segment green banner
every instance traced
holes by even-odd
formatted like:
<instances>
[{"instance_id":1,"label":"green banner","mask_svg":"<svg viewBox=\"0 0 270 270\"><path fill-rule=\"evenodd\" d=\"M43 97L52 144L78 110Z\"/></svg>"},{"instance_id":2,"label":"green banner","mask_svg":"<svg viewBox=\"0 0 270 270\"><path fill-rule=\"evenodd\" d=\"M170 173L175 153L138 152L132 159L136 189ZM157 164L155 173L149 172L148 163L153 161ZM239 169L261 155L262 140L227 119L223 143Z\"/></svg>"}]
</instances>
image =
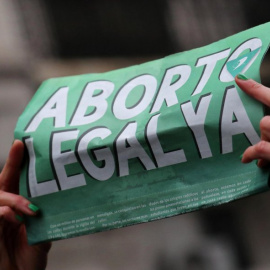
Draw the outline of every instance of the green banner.
<instances>
[{"instance_id":1,"label":"green banner","mask_svg":"<svg viewBox=\"0 0 270 270\"><path fill-rule=\"evenodd\" d=\"M172 216L223 203L266 190L268 189L268 172L258 169L255 163L242 164L239 157L248 146L255 144L259 141L259 123L264 114L263 106L242 92L235 83L234 76L240 72L260 82L259 68L270 41L270 22L237 34L207 46L177 54L139 65L100 74L93 74L49 79L43 82L19 119L15 131L15 138L23 140L28 154L21 174L20 185L20 193L42 209L41 214L37 217L27 217L26 222L29 243L33 244L44 241L62 239L111 229Z\"/></svg>"}]
</instances>

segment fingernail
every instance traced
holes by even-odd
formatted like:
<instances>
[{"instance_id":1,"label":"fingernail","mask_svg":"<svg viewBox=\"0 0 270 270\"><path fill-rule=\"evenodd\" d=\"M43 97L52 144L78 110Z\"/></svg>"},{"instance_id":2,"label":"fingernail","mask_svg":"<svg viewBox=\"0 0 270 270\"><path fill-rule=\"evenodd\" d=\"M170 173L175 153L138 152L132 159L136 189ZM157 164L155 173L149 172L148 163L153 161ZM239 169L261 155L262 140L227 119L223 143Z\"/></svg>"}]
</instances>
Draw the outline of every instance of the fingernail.
<instances>
[{"instance_id":1,"label":"fingernail","mask_svg":"<svg viewBox=\"0 0 270 270\"><path fill-rule=\"evenodd\" d=\"M23 221L24 223L24 218L21 216L16 214L15 217L18 221L22 223Z\"/></svg>"},{"instance_id":2,"label":"fingernail","mask_svg":"<svg viewBox=\"0 0 270 270\"><path fill-rule=\"evenodd\" d=\"M240 161L241 159L242 161L243 155L242 153L239 157Z\"/></svg>"},{"instance_id":3,"label":"fingernail","mask_svg":"<svg viewBox=\"0 0 270 270\"><path fill-rule=\"evenodd\" d=\"M32 204L30 204L29 203L28 208L34 212L38 212L39 210L39 209L36 205Z\"/></svg>"},{"instance_id":4,"label":"fingernail","mask_svg":"<svg viewBox=\"0 0 270 270\"><path fill-rule=\"evenodd\" d=\"M245 75L240 73L240 74L237 75L237 78L241 80L248 80L248 79Z\"/></svg>"}]
</instances>

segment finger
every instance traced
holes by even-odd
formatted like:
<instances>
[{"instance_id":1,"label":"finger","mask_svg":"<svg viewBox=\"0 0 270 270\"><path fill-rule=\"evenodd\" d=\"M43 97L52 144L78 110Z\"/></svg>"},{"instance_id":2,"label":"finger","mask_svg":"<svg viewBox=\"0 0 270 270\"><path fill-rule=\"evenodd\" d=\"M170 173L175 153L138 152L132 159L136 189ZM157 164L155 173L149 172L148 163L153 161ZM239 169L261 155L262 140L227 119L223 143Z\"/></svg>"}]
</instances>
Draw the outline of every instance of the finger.
<instances>
[{"instance_id":1,"label":"finger","mask_svg":"<svg viewBox=\"0 0 270 270\"><path fill-rule=\"evenodd\" d=\"M261 138L262 140L266 141L270 141L270 116L265 116L265 118L264 116L260 122Z\"/></svg>"},{"instance_id":2,"label":"finger","mask_svg":"<svg viewBox=\"0 0 270 270\"><path fill-rule=\"evenodd\" d=\"M23 214L30 215L36 215L37 211L38 213L38 208L33 207L33 203L32 205L28 200L23 197L19 195L14 194L2 191L0 191L0 206L7 206L18 212L25 213Z\"/></svg>"},{"instance_id":3,"label":"finger","mask_svg":"<svg viewBox=\"0 0 270 270\"><path fill-rule=\"evenodd\" d=\"M266 141L260 141L260 142L253 146L251 146L248 148L246 150L243 155L242 160L243 163L248 163L254 160L258 159L262 159L270 162L270 143Z\"/></svg>"},{"instance_id":4,"label":"finger","mask_svg":"<svg viewBox=\"0 0 270 270\"><path fill-rule=\"evenodd\" d=\"M19 183L19 180L21 165L23 159L24 149L24 145L21 141L17 140L15 140L10 150L8 158L0 176L0 189L6 191L13 192L17 192Z\"/></svg>"},{"instance_id":5,"label":"finger","mask_svg":"<svg viewBox=\"0 0 270 270\"><path fill-rule=\"evenodd\" d=\"M23 217L15 212L15 211L10 208L11 207L5 206L1 206L0 209L0 222L6 221L15 224L19 224L23 222Z\"/></svg>"},{"instance_id":6,"label":"finger","mask_svg":"<svg viewBox=\"0 0 270 270\"><path fill-rule=\"evenodd\" d=\"M267 106L270 107L270 89L258 83L251 79L240 79L241 76L237 75L235 78L235 80L238 86L246 93L257 100L261 102Z\"/></svg>"},{"instance_id":7,"label":"finger","mask_svg":"<svg viewBox=\"0 0 270 270\"><path fill-rule=\"evenodd\" d=\"M260 122L261 138L261 140L270 142L270 116L265 116L265 118L264 116ZM261 168L269 166L269 161L268 161L264 159L258 159L257 164L257 166Z\"/></svg>"}]
</instances>

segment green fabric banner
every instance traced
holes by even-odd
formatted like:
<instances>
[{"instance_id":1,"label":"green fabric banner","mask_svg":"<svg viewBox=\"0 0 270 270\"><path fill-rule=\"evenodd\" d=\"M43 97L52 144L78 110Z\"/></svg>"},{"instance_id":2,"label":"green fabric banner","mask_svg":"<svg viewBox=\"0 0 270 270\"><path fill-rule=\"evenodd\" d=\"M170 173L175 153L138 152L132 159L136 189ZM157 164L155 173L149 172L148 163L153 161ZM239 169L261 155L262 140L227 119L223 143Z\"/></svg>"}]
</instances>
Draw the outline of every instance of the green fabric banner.
<instances>
[{"instance_id":1,"label":"green fabric banner","mask_svg":"<svg viewBox=\"0 0 270 270\"><path fill-rule=\"evenodd\" d=\"M15 131L15 137L25 142L27 156L20 178L20 193L42 209L38 217L27 217L26 222L29 243L33 244L45 241L67 238L164 218L227 202L256 193L268 190L268 172L257 168L256 163L242 164L239 157L248 146L255 144L259 141L259 123L264 114L263 106L242 92L234 82L234 76L240 72L260 82L259 68L270 41L270 22L240 33L204 47L168 56L162 59L101 74L93 74L49 79L42 84L19 119Z\"/></svg>"}]
</instances>

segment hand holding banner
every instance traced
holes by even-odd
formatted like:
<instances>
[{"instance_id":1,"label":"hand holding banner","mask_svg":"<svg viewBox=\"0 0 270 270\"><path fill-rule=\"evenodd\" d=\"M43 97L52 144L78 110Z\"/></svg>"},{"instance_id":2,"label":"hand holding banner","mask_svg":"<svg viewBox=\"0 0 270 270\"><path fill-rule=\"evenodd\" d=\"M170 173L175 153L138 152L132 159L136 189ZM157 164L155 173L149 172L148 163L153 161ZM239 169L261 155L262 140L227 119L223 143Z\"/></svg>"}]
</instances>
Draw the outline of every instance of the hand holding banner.
<instances>
[{"instance_id":1,"label":"hand holding banner","mask_svg":"<svg viewBox=\"0 0 270 270\"><path fill-rule=\"evenodd\" d=\"M234 76L238 73L243 72L256 81L260 81L259 68L270 41L268 23L240 33L205 47L168 56L162 59L127 68L100 74L89 74L77 76L49 79L43 83L19 119L15 131L15 138L25 141L28 154L21 176L21 194L43 209L40 218L27 218L28 241L33 244L44 241L61 239L125 226L171 216L223 203L259 192L267 190L268 172L261 170L253 163L247 165L241 164L239 157L248 146L256 144L259 140L259 121L264 116L263 106L242 92L235 83Z\"/></svg>"}]
</instances>

